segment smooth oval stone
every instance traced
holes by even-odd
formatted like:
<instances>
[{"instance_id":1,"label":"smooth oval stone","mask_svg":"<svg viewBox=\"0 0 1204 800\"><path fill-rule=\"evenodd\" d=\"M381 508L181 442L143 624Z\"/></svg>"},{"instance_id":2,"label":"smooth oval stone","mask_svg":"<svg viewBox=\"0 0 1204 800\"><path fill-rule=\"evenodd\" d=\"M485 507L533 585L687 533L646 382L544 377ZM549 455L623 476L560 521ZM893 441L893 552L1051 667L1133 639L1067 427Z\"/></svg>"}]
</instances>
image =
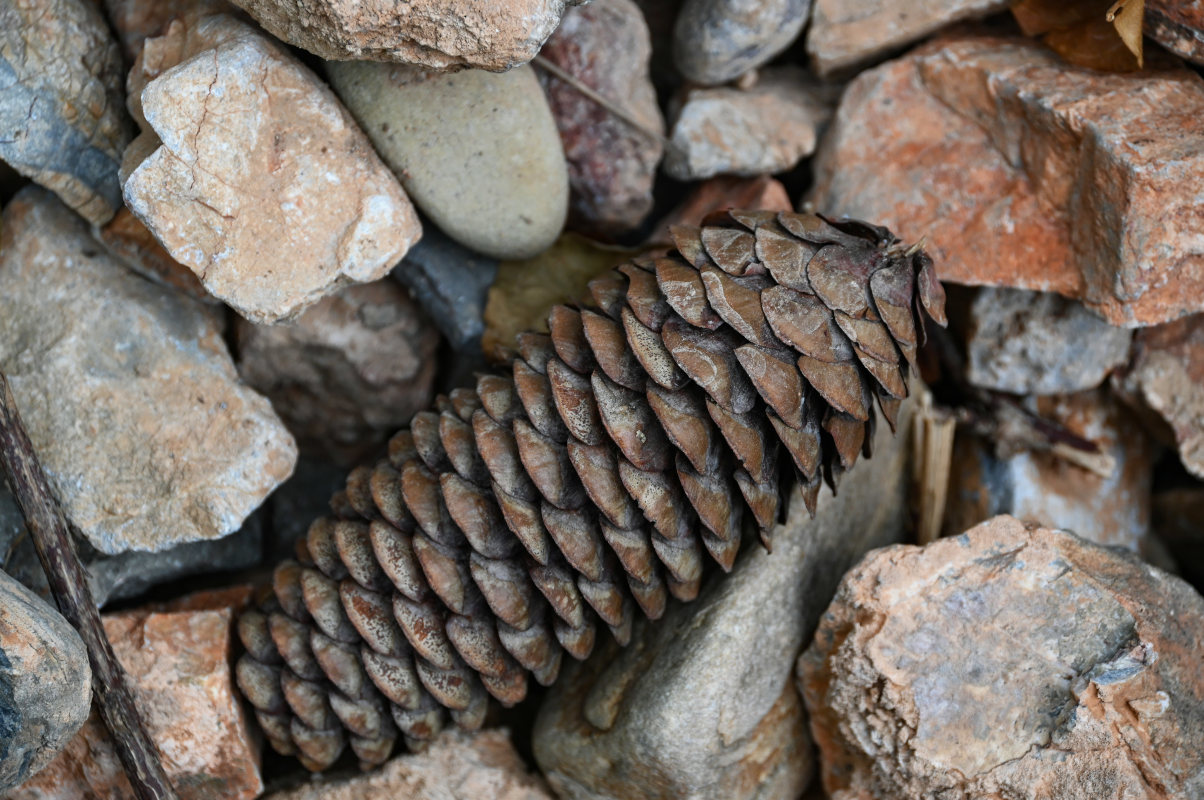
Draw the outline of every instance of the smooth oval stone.
<instances>
[{"instance_id":1,"label":"smooth oval stone","mask_svg":"<svg viewBox=\"0 0 1204 800\"><path fill-rule=\"evenodd\" d=\"M88 717L91 701L91 672L84 644L78 634L61 615L35 594L4 573L0 571L0 791L17 786L49 763L72 738Z\"/></svg>"},{"instance_id":2,"label":"smooth oval stone","mask_svg":"<svg viewBox=\"0 0 1204 800\"><path fill-rule=\"evenodd\" d=\"M673 54L675 64L683 76L696 83L711 85L728 82L748 71L764 64L787 48L798 36L809 15L812 0L686 0L678 13L674 30Z\"/></svg>"},{"instance_id":3,"label":"smooth oval stone","mask_svg":"<svg viewBox=\"0 0 1204 800\"><path fill-rule=\"evenodd\" d=\"M410 66L372 62L328 62L327 71L332 85L416 204L446 234L475 251L501 259L529 258L550 246L563 228L568 204L568 173L560 137L545 96L532 69L526 65L501 74L472 69L449 74L429 73Z\"/></svg>"}]
</instances>

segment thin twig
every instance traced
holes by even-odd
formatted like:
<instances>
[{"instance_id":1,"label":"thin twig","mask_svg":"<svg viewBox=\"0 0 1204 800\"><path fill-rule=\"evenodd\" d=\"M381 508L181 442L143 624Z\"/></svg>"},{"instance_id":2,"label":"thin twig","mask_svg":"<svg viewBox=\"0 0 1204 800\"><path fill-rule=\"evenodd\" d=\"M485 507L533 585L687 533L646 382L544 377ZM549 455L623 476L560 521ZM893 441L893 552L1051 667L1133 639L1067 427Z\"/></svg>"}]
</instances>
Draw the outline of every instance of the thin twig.
<instances>
[{"instance_id":1,"label":"thin twig","mask_svg":"<svg viewBox=\"0 0 1204 800\"><path fill-rule=\"evenodd\" d=\"M177 796L166 776L157 751L146 732L126 684L125 674L117 660L105 633L65 519L52 492L21 421L15 400L5 375L0 371L0 470L7 478L18 505L24 516L38 555L61 613L78 631L86 646L92 671L94 696L101 716L109 731L132 788L139 800L176 800Z\"/></svg>"},{"instance_id":2,"label":"thin twig","mask_svg":"<svg viewBox=\"0 0 1204 800\"><path fill-rule=\"evenodd\" d=\"M536 55L532 63L564 82L590 100L597 104L616 117L642 134L659 142L667 149L671 146L670 141L662 134L649 128L616 104L609 100L568 72L542 55Z\"/></svg>"}]
</instances>

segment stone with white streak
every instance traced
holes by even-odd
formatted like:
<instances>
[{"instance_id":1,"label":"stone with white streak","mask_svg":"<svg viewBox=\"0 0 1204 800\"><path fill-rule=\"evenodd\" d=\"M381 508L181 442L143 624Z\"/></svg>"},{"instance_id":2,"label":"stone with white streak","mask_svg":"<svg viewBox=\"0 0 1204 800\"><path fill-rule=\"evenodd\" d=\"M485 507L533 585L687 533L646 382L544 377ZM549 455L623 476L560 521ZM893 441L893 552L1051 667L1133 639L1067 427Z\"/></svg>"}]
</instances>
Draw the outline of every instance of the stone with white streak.
<instances>
[{"instance_id":1,"label":"stone with white streak","mask_svg":"<svg viewBox=\"0 0 1204 800\"><path fill-rule=\"evenodd\" d=\"M129 148L122 166L125 201L177 261L195 271L208 290L251 321L267 323L286 319L344 285L383 278L418 238L422 230L406 194L330 90L296 58L247 25L218 14L189 24L176 19L163 36L148 40L130 78L132 112L147 123L144 132Z\"/></svg>"}]
</instances>

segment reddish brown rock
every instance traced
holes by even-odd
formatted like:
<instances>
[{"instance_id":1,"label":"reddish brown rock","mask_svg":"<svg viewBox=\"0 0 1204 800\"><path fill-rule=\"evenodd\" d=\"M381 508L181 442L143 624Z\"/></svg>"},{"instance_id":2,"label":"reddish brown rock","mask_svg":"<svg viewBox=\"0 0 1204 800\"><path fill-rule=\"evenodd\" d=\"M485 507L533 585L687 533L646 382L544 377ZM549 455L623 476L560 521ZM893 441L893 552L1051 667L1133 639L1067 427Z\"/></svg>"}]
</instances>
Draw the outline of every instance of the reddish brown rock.
<instances>
[{"instance_id":1,"label":"reddish brown rock","mask_svg":"<svg viewBox=\"0 0 1204 800\"><path fill-rule=\"evenodd\" d=\"M139 610L105 615L102 622L119 661L127 673L137 706L162 759L166 772L182 800L252 800L262 792L258 748L234 685L230 664L234 613L246 602L246 588L177 602L178 611ZM104 727L95 711L66 749L38 775L8 795L6 800L133 800L134 795Z\"/></svg>"},{"instance_id":2,"label":"reddish brown rock","mask_svg":"<svg viewBox=\"0 0 1204 800\"><path fill-rule=\"evenodd\" d=\"M1152 56L1146 71L1127 74L1104 73L1069 66L1030 39L962 38L934 42L901 59L863 73L850 86L816 160L816 186L810 196L818 209L879 221L909 240L926 234L944 281L1053 291L1078 299L1114 325L1137 326L1164 322L1204 308L1204 250L1198 233L1204 223L1198 188L1204 183L1204 78L1180 67L1160 68Z\"/></svg>"},{"instance_id":3,"label":"reddish brown rock","mask_svg":"<svg viewBox=\"0 0 1204 800\"><path fill-rule=\"evenodd\" d=\"M721 176L709 179L696 185L677 208L660 221L647 241L647 245L672 245L671 227L681 224L695 224L712 212L727 209L752 208L779 211L793 211L785 186L770 176L764 175L753 178L745 178L734 176Z\"/></svg>"},{"instance_id":4,"label":"reddish brown rock","mask_svg":"<svg viewBox=\"0 0 1204 800\"><path fill-rule=\"evenodd\" d=\"M1145 20L1144 33L1171 51L1198 64L1204 64L1204 3L1199 0L1147 0L1145 4Z\"/></svg>"},{"instance_id":5,"label":"reddish brown rock","mask_svg":"<svg viewBox=\"0 0 1204 800\"><path fill-rule=\"evenodd\" d=\"M821 757L825 787L833 800L881 800L1057 797L1061 800L1196 798L1204 791L1204 683L1199 666L1204 657L1204 600L1187 584L1131 556L1091 544L1068 533L1023 524L1010 517L998 517L963 534L925 547L897 546L874 551L846 575L811 644L798 663L798 676Z\"/></svg>"},{"instance_id":6,"label":"reddish brown rock","mask_svg":"<svg viewBox=\"0 0 1204 800\"><path fill-rule=\"evenodd\" d=\"M1173 432L1183 464L1195 477L1204 478L1204 315L1198 315L1172 323L1143 330L1136 337L1135 356L1122 384L1131 392L1137 395L1169 424Z\"/></svg>"},{"instance_id":7,"label":"reddish brown rock","mask_svg":"<svg viewBox=\"0 0 1204 800\"><path fill-rule=\"evenodd\" d=\"M621 233L638 226L653 206L652 187L664 147L654 134L664 134L664 124L649 74L651 47L649 29L638 6L631 0L596 0L588 5L568 10L559 28L546 43L541 54L633 117L645 130L635 128L566 83L541 70L540 75L562 139L569 172L570 190L570 222L577 228L603 234Z\"/></svg>"},{"instance_id":8,"label":"reddish brown rock","mask_svg":"<svg viewBox=\"0 0 1204 800\"><path fill-rule=\"evenodd\" d=\"M124 51L127 63L132 64L137 59L145 39L162 35L171 21L178 18L192 21L207 14L236 12L238 10L223 0L104 0L103 3L107 17L115 30Z\"/></svg>"},{"instance_id":9,"label":"reddish brown rock","mask_svg":"<svg viewBox=\"0 0 1204 800\"><path fill-rule=\"evenodd\" d=\"M240 319L237 329L240 374L250 385L269 397L304 450L334 458L346 466L360 460L429 403L437 364L434 356L440 338L402 287L392 279L351 287L312 306L291 323L263 327Z\"/></svg>"},{"instance_id":10,"label":"reddish brown rock","mask_svg":"<svg viewBox=\"0 0 1204 800\"><path fill-rule=\"evenodd\" d=\"M378 770L368 774L341 780L312 782L301 787L268 795L265 800L424 800L553 800L541 778L530 774L514 748L506 731L494 729L475 733L449 731L442 734L424 752L395 757Z\"/></svg>"}]
</instances>

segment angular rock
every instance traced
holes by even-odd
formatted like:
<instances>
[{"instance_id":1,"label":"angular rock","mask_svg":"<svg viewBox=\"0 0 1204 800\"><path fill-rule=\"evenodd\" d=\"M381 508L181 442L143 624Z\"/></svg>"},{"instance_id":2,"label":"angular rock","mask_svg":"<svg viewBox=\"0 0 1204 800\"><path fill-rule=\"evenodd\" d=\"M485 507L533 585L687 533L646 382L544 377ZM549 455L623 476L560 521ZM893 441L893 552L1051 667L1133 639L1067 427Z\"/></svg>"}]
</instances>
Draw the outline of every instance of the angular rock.
<instances>
[{"instance_id":1,"label":"angular rock","mask_svg":"<svg viewBox=\"0 0 1204 800\"><path fill-rule=\"evenodd\" d=\"M863 73L850 85L815 162L816 186L809 196L818 208L880 222L907 239L927 235L943 281L1053 291L1079 300L1115 326L1154 325L1204 308L1204 253L1196 233L1204 222L1198 188L1204 181L1204 131L1195 123L1204 113L1204 78L1180 67L1162 68L1152 52L1145 71L1118 75L1070 66L1030 39L967 37L932 42L903 58Z\"/></svg>"},{"instance_id":2,"label":"angular rock","mask_svg":"<svg viewBox=\"0 0 1204 800\"><path fill-rule=\"evenodd\" d=\"M392 277L407 287L456 352L478 350L484 327L483 315L488 292L497 274L498 261L470 250L451 239L433 226L427 226L423 237L392 273Z\"/></svg>"},{"instance_id":3,"label":"angular rock","mask_svg":"<svg viewBox=\"0 0 1204 800\"><path fill-rule=\"evenodd\" d=\"M651 210L653 182L664 149L661 141L647 132L664 135L664 124L650 76L651 43L649 29L639 8L632 0L596 0L588 5L568 10L560 26L543 48L541 54L632 116L645 130L636 129L571 86L541 70L540 76L559 130L568 165L570 188L570 224L579 229L602 234L620 234L638 226Z\"/></svg>"},{"instance_id":4,"label":"angular rock","mask_svg":"<svg viewBox=\"0 0 1204 800\"><path fill-rule=\"evenodd\" d=\"M348 466L368 456L430 402L437 363L434 355L440 338L404 289L391 279L347 288L311 306L291 323L264 327L240 319L236 328L239 371L246 382L269 398L304 451L324 455Z\"/></svg>"},{"instance_id":5,"label":"angular rock","mask_svg":"<svg viewBox=\"0 0 1204 800\"><path fill-rule=\"evenodd\" d=\"M773 554L750 542L730 575L715 575L694 604L672 605L658 622L638 625L630 645L622 650L610 643L585 662L570 664L544 701L536 721L534 754L550 783L562 798L597 800L604 798L798 798L814 770L803 715L790 675L796 654L806 644L843 571L867 549L900 540L904 515L907 454L907 437L893 438L885 425L879 427L873 457L844 476L837 496L824 488L815 520L809 518L800 494L794 493L788 522L774 534ZM909 404L900 423L904 431L911 417Z\"/></svg>"},{"instance_id":6,"label":"angular rock","mask_svg":"<svg viewBox=\"0 0 1204 800\"><path fill-rule=\"evenodd\" d=\"M88 717L91 700L91 672L85 646L78 634L56 610L5 573L0 572L0 791L18 785L47 766L67 744Z\"/></svg>"},{"instance_id":7,"label":"angular rock","mask_svg":"<svg viewBox=\"0 0 1204 800\"><path fill-rule=\"evenodd\" d=\"M290 318L310 304L348 284L383 278L420 236L421 227L406 195L330 90L294 57L247 25L220 15L206 17L190 26L176 19L163 37L148 40L130 78L134 115L145 117L148 127L128 150L122 166L125 202L175 259L196 272L208 290L251 321L265 323Z\"/></svg>"},{"instance_id":8,"label":"angular rock","mask_svg":"<svg viewBox=\"0 0 1204 800\"><path fill-rule=\"evenodd\" d=\"M1095 388L1103 382L1111 371L1128 360L1132 331L1107 324L1078 303L1054 294L1012 289L985 288L979 291L970 310L970 324L967 333L967 380L982 388L1022 395L1064 394Z\"/></svg>"},{"instance_id":9,"label":"angular rock","mask_svg":"<svg viewBox=\"0 0 1204 800\"><path fill-rule=\"evenodd\" d=\"M557 25L566 7L586 0L507 0L483 4L474 0L416 0L399 10L391 0L368 0L352 3L334 3L327 0L235 0L272 34L285 41L332 61L372 60L401 62L436 69L471 67L501 72L530 61Z\"/></svg>"},{"instance_id":10,"label":"angular rock","mask_svg":"<svg viewBox=\"0 0 1204 800\"><path fill-rule=\"evenodd\" d=\"M474 733L447 731L434 740L422 753L394 757L378 770L347 779L315 782L296 788L266 795L265 800L440 800L553 800L542 780L529 772L513 746L507 731L494 729Z\"/></svg>"},{"instance_id":11,"label":"angular rock","mask_svg":"<svg viewBox=\"0 0 1204 800\"><path fill-rule=\"evenodd\" d=\"M561 231L568 209L568 175L557 127L533 69L524 65L500 76L477 69L442 75L400 65L364 62L330 62L326 67L332 85L419 207L443 231L466 247L496 258L526 258L546 249Z\"/></svg>"},{"instance_id":12,"label":"angular rock","mask_svg":"<svg viewBox=\"0 0 1204 800\"><path fill-rule=\"evenodd\" d=\"M131 686L137 708L180 800L252 800L262 792L258 748L234 686L231 666L234 616L250 595L246 589L175 604L180 610L141 609L102 617L106 633ZM94 712L77 735L46 769L7 796L6 800L79 800L83 798L131 800L135 797L100 718Z\"/></svg>"},{"instance_id":13,"label":"angular rock","mask_svg":"<svg viewBox=\"0 0 1204 800\"><path fill-rule=\"evenodd\" d=\"M195 299L208 303L218 303L217 299L210 295L194 272L174 259L139 219L123 206L116 214L111 221L97 232L100 240L110 252L143 277L173 288Z\"/></svg>"},{"instance_id":14,"label":"angular rock","mask_svg":"<svg viewBox=\"0 0 1204 800\"><path fill-rule=\"evenodd\" d=\"M121 53L96 5L86 0L28 0L0 3L0 157L22 174L57 193L61 199L92 223L104 224L122 204L117 170L133 129L123 108Z\"/></svg>"},{"instance_id":15,"label":"angular rock","mask_svg":"<svg viewBox=\"0 0 1204 800\"><path fill-rule=\"evenodd\" d=\"M95 548L110 555L132 549L157 551L182 542L217 538L238 529L246 517L290 473L296 458L296 445L266 400L240 383L215 320L205 307L142 279L102 252L82 221L45 191L30 187L4 209L0 256L0 366L8 375L33 444L70 521Z\"/></svg>"},{"instance_id":16,"label":"angular rock","mask_svg":"<svg viewBox=\"0 0 1204 800\"><path fill-rule=\"evenodd\" d=\"M1197 64L1204 65L1204 5L1199 2L1183 2L1179 0L1146 0L1143 33L1176 54Z\"/></svg>"},{"instance_id":17,"label":"angular rock","mask_svg":"<svg viewBox=\"0 0 1204 800\"><path fill-rule=\"evenodd\" d=\"M806 48L814 69L822 76L842 71L871 62L920 39L954 22L982 17L1007 9L1009 0L862 0L816 0L806 41Z\"/></svg>"},{"instance_id":18,"label":"angular rock","mask_svg":"<svg viewBox=\"0 0 1204 800\"><path fill-rule=\"evenodd\" d=\"M897 546L872 552L845 577L797 671L820 752L825 786L833 800L939 797L948 800L988 797L1056 797L1060 799L1197 797L1204 791L1204 681L1198 666L1204 658L1204 600L1184 582L1129 556L1070 535L1000 516L961 535L925 547Z\"/></svg>"},{"instance_id":19,"label":"angular rock","mask_svg":"<svg viewBox=\"0 0 1204 800\"><path fill-rule=\"evenodd\" d=\"M726 83L753 69L761 66L786 49L797 37L810 16L813 0L686 0L679 9L674 29L673 54L676 67L688 81L705 85Z\"/></svg>"},{"instance_id":20,"label":"angular rock","mask_svg":"<svg viewBox=\"0 0 1204 800\"><path fill-rule=\"evenodd\" d=\"M171 21L178 18L191 22L205 15L219 13L239 13L238 9L223 0L104 0L103 5L108 19L116 32L128 63L133 64L140 53L145 39L162 35Z\"/></svg>"},{"instance_id":21,"label":"angular rock","mask_svg":"<svg viewBox=\"0 0 1204 800\"><path fill-rule=\"evenodd\" d=\"M1099 446L1103 455L1115 462L1111 473L1105 476L1090 471L1050 452L1015 448L999 441L989 441L960 430L955 443L944 528L945 535L954 535L1001 513L1074 532L1087 540L1107 546L1118 546L1150 557L1151 491L1156 448L1129 410L1103 389L1068 395L1042 397L1029 404L1038 415Z\"/></svg>"},{"instance_id":22,"label":"angular rock","mask_svg":"<svg viewBox=\"0 0 1204 800\"><path fill-rule=\"evenodd\" d=\"M673 241L670 230L674 226L695 224L712 212L728 209L761 209L775 211L793 211L786 188L778 181L766 175L753 178L722 176L709 179L695 186L678 207L658 222L646 241L647 246L673 246Z\"/></svg>"},{"instance_id":23,"label":"angular rock","mask_svg":"<svg viewBox=\"0 0 1204 800\"><path fill-rule=\"evenodd\" d=\"M692 90L688 93L672 126L671 144L664 161L665 172L680 180L698 180L719 174L754 175L786 171L815 150L817 134L832 113L825 99L830 92L808 80L803 71L793 66L764 69L755 85L748 89L727 87Z\"/></svg>"},{"instance_id":24,"label":"angular rock","mask_svg":"<svg viewBox=\"0 0 1204 800\"><path fill-rule=\"evenodd\" d=\"M1204 478L1204 315L1198 315L1139 332L1135 340L1135 355L1123 384L1163 418L1173 431L1183 465L1197 478Z\"/></svg>"}]
</instances>

